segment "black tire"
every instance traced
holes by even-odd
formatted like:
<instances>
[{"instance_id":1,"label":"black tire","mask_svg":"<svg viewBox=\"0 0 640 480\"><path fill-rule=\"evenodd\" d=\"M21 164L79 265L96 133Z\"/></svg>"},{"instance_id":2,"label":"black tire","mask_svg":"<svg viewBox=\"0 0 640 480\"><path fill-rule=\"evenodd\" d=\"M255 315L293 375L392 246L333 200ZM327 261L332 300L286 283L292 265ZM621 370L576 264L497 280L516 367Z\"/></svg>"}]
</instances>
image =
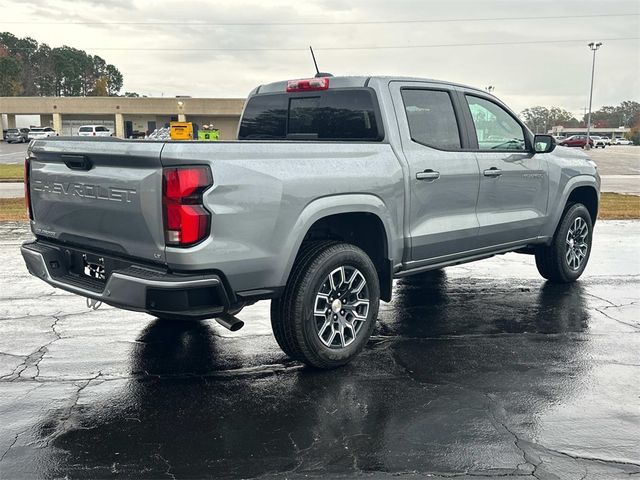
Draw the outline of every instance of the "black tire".
<instances>
[{"instance_id":1,"label":"black tire","mask_svg":"<svg viewBox=\"0 0 640 480\"><path fill-rule=\"evenodd\" d=\"M537 269L542 276L550 281L558 283L566 283L573 282L581 276L588 262L591 250L592 243L593 225L590 213L583 204L576 203L567 206L550 245L537 248L535 255ZM576 237L570 234L570 229L576 229L576 222L581 225L578 219L582 219L588 230L583 239L587 249L579 247L582 243L582 236ZM579 261L577 255L571 255L569 248L583 256Z\"/></svg>"},{"instance_id":2,"label":"black tire","mask_svg":"<svg viewBox=\"0 0 640 480\"><path fill-rule=\"evenodd\" d=\"M276 340L284 352L291 357L315 368L328 369L339 367L351 361L365 346L374 328L378 313L380 294L379 280L374 264L364 251L354 245L331 241L322 241L305 244L295 262L282 297L271 302L271 321ZM331 304L327 297L323 306L327 313L324 317L313 314L318 302L318 296L331 294L321 292L327 288L334 293L329 283L330 274L340 269L341 285L347 290ZM360 290L367 293L368 305L365 314L361 309L358 313L364 320L356 320L352 313L354 300L361 300L358 293L348 292L356 278L356 271L360 274L365 284ZM341 333L335 333L335 327L349 319L356 327L341 330ZM325 323L332 329L325 338L320 337ZM347 274L352 282L347 282ZM341 301L345 302L341 311Z\"/></svg>"},{"instance_id":3,"label":"black tire","mask_svg":"<svg viewBox=\"0 0 640 480\"><path fill-rule=\"evenodd\" d=\"M286 335L285 322L281 320L282 314L282 306L285 293L281 297L271 300L270 314L272 329L275 338L280 348L291 358L296 358L295 352L290 349L289 343L286 339ZM292 282L293 278L299 271L299 266L305 264L321 250L338 243L334 241L311 241L302 245L293 266L287 286Z\"/></svg>"}]
</instances>

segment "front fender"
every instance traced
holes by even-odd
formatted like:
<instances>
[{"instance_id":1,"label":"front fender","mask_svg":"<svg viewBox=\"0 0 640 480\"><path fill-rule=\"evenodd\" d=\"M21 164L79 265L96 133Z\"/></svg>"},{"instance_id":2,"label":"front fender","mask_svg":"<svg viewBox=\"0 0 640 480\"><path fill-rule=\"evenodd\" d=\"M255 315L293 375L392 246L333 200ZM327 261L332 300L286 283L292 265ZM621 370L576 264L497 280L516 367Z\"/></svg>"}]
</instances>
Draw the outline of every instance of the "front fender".
<instances>
[{"instance_id":1,"label":"front fender","mask_svg":"<svg viewBox=\"0 0 640 480\"><path fill-rule=\"evenodd\" d=\"M384 202L377 196L370 194L341 194L318 198L307 204L299 216L291 231L286 243L283 247L281 257L283 268L279 285L285 285L288 278L301 245L308 231L320 219L333 215L345 213L370 213L376 215L381 221L384 227L386 235L386 243L388 247L387 255L392 259L397 243L394 238L393 221L390 213Z\"/></svg>"},{"instance_id":2,"label":"front fender","mask_svg":"<svg viewBox=\"0 0 640 480\"><path fill-rule=\"evenodd\" d=\"M549 216L549 220L541 233L542 236L552 238L560 221L569 197L576 188L587 186L593 188L597 195L599 204L600 192L600 182L599 177L584 174L572 177L567 181L564 187L556 197L549 203L552 207Z\"/></svg>"}]
</instances>

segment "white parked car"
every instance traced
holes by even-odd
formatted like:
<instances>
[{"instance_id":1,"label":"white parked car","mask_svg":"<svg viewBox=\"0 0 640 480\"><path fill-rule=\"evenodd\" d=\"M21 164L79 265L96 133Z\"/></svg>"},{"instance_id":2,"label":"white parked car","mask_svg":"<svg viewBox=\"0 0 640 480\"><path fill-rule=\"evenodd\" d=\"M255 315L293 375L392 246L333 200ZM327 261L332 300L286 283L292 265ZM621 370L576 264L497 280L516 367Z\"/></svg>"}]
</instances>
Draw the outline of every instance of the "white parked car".
<instances>
[{"instance_id":1,"label":"white parked car","mask_svg":"<svg viewBox=\"0 0 640 480\"><path fill-rule=\"evenodd\" d=\"M34 127L29 130L28 137L29 140L40 139L46 138L54 136L59 136L58 132L56 132L53 128L49 127Z\"/></svg>"},{"instance_id":2,"label":"white parked car","mask_svg":"<svg viewBox=\"0 0 640 480\"><path fill-rule=\"evenodd\" d=\"M602 137L598 136L590 136L590 138L593 142L593 148L597 148L599 147L604 149L605 148L607 144L605 140Z\"/></svg>"},{"instance_id":3,"label":"white parked car","mask_svg":"<svg viewBox=\"0 0 640 480\"><path fill-rule=\"evenodd\" d=\"M612 144L615 145L632 145L633 143L632 141L625 138L615 138L612 140Z\"/></svg>"},{"instance_id":4,"label":"white parked car","mask_svg":"<svg viewBox=\"0 0 640 480\"><path fill-rule=\"evenodd\" d=\"M112 132L106 127L102 125L88 125L82 126L78 129L78 136L97 136L108 137L112 135Z\"/></svg>"}]
</instances>

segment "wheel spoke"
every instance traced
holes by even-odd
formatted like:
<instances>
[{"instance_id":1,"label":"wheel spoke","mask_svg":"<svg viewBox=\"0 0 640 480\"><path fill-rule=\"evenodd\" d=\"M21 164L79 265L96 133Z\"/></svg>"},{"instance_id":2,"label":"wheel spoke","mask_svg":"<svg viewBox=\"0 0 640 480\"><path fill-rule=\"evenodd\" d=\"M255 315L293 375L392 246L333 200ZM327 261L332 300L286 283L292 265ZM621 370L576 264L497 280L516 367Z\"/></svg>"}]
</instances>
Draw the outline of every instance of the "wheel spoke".
<instances>
[{"instance_id":1,"label":"wheel spoke","mask_svg":"<svg viewBox=\"0 0 640 480\"><path fill-rule=\"evenodd\" d=\"M330 319L326 319L323 325L320 329L318 333L318 334L322 340L323 337L326 332L328 327L329 328L332 324L332 323Z\"/></svg>"},{"instance_id":2,"label":"wheel spoke","mask_svg":"<svg viewBox=\"0 0 640 480\"><path fill-rule=\"evenodd\" d=\"M343 327L343 335L345 347L349 345L355 340L356 336L356 332L354 327L352 323L350 322L345 322L344 326ZM347 331L348 330L349 332L349 336L351 336L347 339L344 335Z\"/></svg>"},{"instance_id":3,"label":"wheel spoke","mask_svg":"<svg viewBox=\"0 0 640 480\"><path fill-rule=\"evenodd\" d=\"M344 328L344 324L341 324L339 328L339 332L340 338L341 347L343 348L346 346L345 343Z\"/></svg>"},{"instance_id":4,"label":"wheel spoke","mask_svg":"<svg viewBox=\"0 0 640 480\"><path fill-rule=\"evenodd\" d=\"M334 341L336 336L339 333L334 329L332 327L332 333L328 341L326 342L325 342L327 346L331 347Z\"/></svg>"},{"instance_id":5,"label":"wheel spoke","mask_svg":"<svg viewBox=\"0 0 640 480\"><path fill-rule=\"evenodd\" d=\"M329 280L330 286L332 291L335 291L337 288L334 278L335 271L334 271L329 274Z\"/></svg>"},{"instance_id":6,"label":"wheel spoke","mask_svg":"<svg viewBox=\"0 0 640 480\"><path fill-rule=\"evenodd\" d=\"M318 293L316 296L316 302L314 308L314 315L319 316L324 316L326 313L327 308L329 304L328 299L329 298L328 294ZM318 304L320 301L324 302L324 306L320 307L319 308Z\"/></svg>"}]
</instances>

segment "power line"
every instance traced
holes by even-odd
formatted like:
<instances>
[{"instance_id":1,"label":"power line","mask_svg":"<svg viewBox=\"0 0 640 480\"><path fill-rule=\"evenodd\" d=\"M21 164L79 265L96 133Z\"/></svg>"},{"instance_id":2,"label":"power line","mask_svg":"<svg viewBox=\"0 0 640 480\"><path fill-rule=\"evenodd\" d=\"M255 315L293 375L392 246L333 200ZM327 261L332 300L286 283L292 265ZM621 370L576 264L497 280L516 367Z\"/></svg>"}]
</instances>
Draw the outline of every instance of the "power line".
<instances>
[{"instance_id":1,"label":"power line","mask_svg":"<svg viewBox=\"0 0 640 480\"><path fill-rule=\"evenodd\" d=\"M371 25L394 24L441 23L473 22L547 20L585 18L622 17L640 16L639 13L617 13L613 14L556 15L550 16L510 17L461 18L435 19L395 20L349 21L334 21L282 22L212 22L190 21L150 22L132 22L72 21L41 21L0 20L0 24L57 25L125 25L140 26L144 25L155 26L163 25L176 26L310 26L317 25L321 26L340 25Z\"/></svg>"},{"instance_id":2,"label":"power line","mask_svg":"<svg viewBox=\"0 0 640 480\"><path fill-rule=\"evenodd\" d=\"M524 45L543 44L577 43L590 41L591 38L581 39L565 39L545 40L493 42L460 43L440 44L418 45L397 45L337 47L314 47L314 50L333 51L382 50L458 47ZM308 51L307 47L274 47L252 48L221 48L217 47L191 48L153 47L83 47L84 50L107 51L138 51L183 52L246 52L269 51ZM640 40L640 37L619 37L617 38L601 38L600 40L609 42L614 41ZM15 48L10 51L21 50L27 50L30 48Z\"/></svg>"}]
</instances>

